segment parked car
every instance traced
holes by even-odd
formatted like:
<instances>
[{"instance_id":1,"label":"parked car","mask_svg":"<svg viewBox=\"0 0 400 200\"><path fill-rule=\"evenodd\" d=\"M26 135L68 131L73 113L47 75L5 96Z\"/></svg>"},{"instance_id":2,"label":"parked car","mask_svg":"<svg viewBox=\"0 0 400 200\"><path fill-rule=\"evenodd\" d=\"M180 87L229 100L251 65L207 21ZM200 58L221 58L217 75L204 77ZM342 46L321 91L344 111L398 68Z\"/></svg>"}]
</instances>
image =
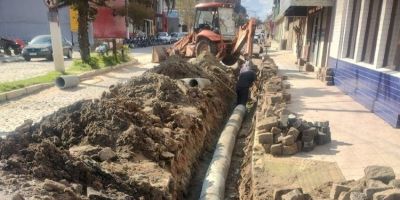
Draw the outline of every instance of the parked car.
<instances>
[{"instance_id":1,"label":"parked car","mask_svg":"<svg viewBox=\"0 0 400 200\"><path fill-rule=\"evenodd\" d=\"M4 38L0 37L0 50L2 49L6 55L10 55L12 54L11 50L13 50L14 54L14 55L18 55L22 53L21 52L25 45L24 41L18 38L13 38L7 37L9 38Z\"/></svg>"},{"instance_id":2,"label":"parked car","mask_svg":"<svg viewBox=\"0 0 400 200\"><path fill-rule=\"evenodd\" d=\"M22 51L22 55L26 61L30 61L32 57L33 58L46 58L47 60L51 60L53 59L53 55L51 40L51 36L49 35L41 35L34 37ZM67 57L68 58L72 58L72 46L70 42L65 39L64 38L62 42L63 50L63 55Z\"/></svg>"},{"instance_id":3,"label":"parked car","mask_svg":"<svg viewBox=\"0 0 400 200\"><path fill-rule=\"evenodd\" d=\"M178 41L184 37L189 33L186 32L175 32L171 33L171 43L174 43Z\"/></svg>"},{"instance_id":4,"label":"parked car","mask_svg":"<svg viewBox=\"0 0 400 200\"><path fill-rule=\"evenodd\" d=\"M159 32L157 35L158 38L163 41L164 44L170 44L171 42L171 36L166 32Z\"/></svg>"}]
</instances>

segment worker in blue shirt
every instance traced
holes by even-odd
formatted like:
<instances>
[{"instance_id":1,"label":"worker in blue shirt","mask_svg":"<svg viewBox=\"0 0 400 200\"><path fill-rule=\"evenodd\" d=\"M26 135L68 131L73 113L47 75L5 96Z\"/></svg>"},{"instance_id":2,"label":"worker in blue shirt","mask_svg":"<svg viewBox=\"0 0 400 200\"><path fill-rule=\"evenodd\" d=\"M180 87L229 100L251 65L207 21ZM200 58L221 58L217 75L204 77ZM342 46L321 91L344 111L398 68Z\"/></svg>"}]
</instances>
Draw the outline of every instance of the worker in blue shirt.
<instances>
[{"instance_id":1,"label":"worker in blue shirt","mask_svg":"<svg viewBox=\"0 0 400 200\"><path fill-rule=\"evenodd\" d=\"M254 69L255 66L254 66L250 60L246 60L244 64L240 66L242 67L241 68L236 86L237 100L237 105L246 105L247 102L249 97L249 90L252 85L256 79L256 73Z\"/></svg>"}]
</instances>

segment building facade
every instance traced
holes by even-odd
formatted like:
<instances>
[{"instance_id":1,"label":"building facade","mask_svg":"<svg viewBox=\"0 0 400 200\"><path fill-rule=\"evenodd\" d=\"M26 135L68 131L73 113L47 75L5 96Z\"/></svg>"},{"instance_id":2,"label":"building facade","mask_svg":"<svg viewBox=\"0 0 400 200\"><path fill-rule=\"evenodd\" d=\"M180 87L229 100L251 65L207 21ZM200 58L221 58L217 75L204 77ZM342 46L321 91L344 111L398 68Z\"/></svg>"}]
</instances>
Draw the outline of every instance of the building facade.
<instances>
[{"instance_id":1,"label":"building facade","mask_svg":"<svg viewBox=\"0 0 400 200\"><path fill-rule=\"evenodd\" d=\"M316 68L331 68L327 71L333 72L333 82L337 87L383 119L394 127L400 127L400 0L338 0L334 1L320 0L275 0L274 13L275 24L274 31L274 39L280 43L281 49L296 51L297 42L301 42L301 59ZM296 38L294 27L303 25L301 39Z\"/></svg>"},{"instance_id":2,"label":"building facade","mask_svg":"<svg viewBox=\"0 0 400 200\"><path fill-rule=\"evenodd\" d=\"M0 37L13 37L20 38L27 41L38 35L46 35L50 34L50 30L48 18L48 9L42 1L11 0L0 0ZM64 7L59 10L59 21L62 37L76 45L77 45L78 36L76 32L71 32L70 15L70 11L69 7ZM89 39L91 44L93 44L93 29L91 25L89 27Z\"/></svg>"},{"instance_id":3,"label":"building facade","mask_svg":"<svg viewBox=\"0 0 400 200\"><path fill-rule=\"evenodd\" d=\"M335 1L331 0L275 0L273 12L274 16L274 28L273 39L279 42L279 46L281 50L291 50L295 54L299 51L299 58L309 66L311 66L311 69L316 68L326 67L328 54L329 41L331 32L332 14Z\"/></svg>"},{"instance_id":4,"label":"building facade","mask_svg":"<svg viewBox=\"0 0 400 200\"><path fill-rule=\"evenodd\" d=\"M16 37L20 38L24 40L29 40L38 35L50 34L50 31L48 19L48 9L43 2L39 1L13 0L0 0L0 37ZM59 10L59 18L62 35L64 37L71 41L71 36L69 20L69 8L64 8Z\"/></svg>"},{"instance_id":5,"label":"building facade","mask_svg":"<svg viewBox=\"0 0 400 200\"><path fill-rule=\"evenodd\" d=\"M337 0L335 14L334 25L328 62L328 67L333 68L335 73L334 80L336 86L373 112L395 127L400 127L400 0Z\"/></svg>"}]
</instances>

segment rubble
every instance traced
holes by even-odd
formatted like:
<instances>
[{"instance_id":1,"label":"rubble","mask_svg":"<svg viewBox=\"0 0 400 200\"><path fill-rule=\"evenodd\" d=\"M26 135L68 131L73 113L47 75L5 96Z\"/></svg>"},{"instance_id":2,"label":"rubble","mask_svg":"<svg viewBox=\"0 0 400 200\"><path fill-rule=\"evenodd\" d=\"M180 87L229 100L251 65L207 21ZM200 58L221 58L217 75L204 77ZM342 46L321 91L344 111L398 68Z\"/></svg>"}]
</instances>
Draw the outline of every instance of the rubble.
<instances>
[{"instance_id":1,"label":"rubble","mask_svg":"<svg viewBox=\"0 0 400 200\"><path fill-rule=\"evenodd\" d=\"M330 194L330 199L338 199L341 193L344 193L349 191L350 189L351 188L343 185L337 184L333 184Z\"/></svg>"},{"instance_id":2,"label":"rubble","mask_svg":"<svg viewBox=\"0 0 400 200\"><path fill-rule=\"evenodd\" d=\"M273 193L273 200L285 200L292 196L298 196L298 194L302 194L303 192L304 191L300 188L278 188L280 189L275 189ZM289 194L289 195L286 196L286 199L282 198L287 194ZM293 193L293 195L290 194L288 193Z\"/></svg>"},{"instance_id":3,"label":"rubble","mask_svg":"<svg viewBox=\"0 0 400 200\"><path fill-rule=\"evenodd\" d=\"M177 57L171 57L168 61L138 77L135 77L124 83L114 85L98 99L79 101L43 118L39 123L32 124L32 121L27 121L4 139L0 139L0 182L2 186L0 195L14 195L15 199L104 199L181 199L201 152L210 145L210 138L216 136L231 108L235 95L231 92L235 84L233 72L211 58L197 60L197 64L191 64ZM212 81L211 85L202 89L187 87L179 78L206 78Z\"/></svg>"},{"instance_id":4,"label":"rubble","mask_svg":"<svg viewBox=\"0 0 400 200\"><path fill-rule=\"evenodd\" d=\"M369 166L364 169L365 176L368 180L369 179L381 181L386 184L388 184L391 180L395 179L395 175L394 171L391 167L381 166Z\"/></svg>"},{"instance_id":5,"label":"rubble","mask_svg":"<svg viewBox=\"0 0 400 200\"><path fill-rule=\"evenodd\" d=\"M392 168L384 166L369 166L364 169L365 175L364 177L358 180L354 180L338 183L332 184L329 197L330 200L383 200L400 199L400 190L393 185L394 181L396 180L394 175L391 172L394 170ZM314 199L318 199L318 197L313 197Z\"/></svg>"},{"instance_id":6,"label":"rubble","mask_svg":"<svg viewBox=\"0 0 400 200\"><path fill-rule=\"evenodd\" d=\"M282 196L282 200L305 200L304 194L300 190L296 189L289 192Z\"/></svg>"},{"instance_id":7,"label":"rubble","mask_svg":"<svg viewBox=\"0 0 400 200\"><path fill-rule=\"evenodd\" d=\"M394 179L389 182L389 186L400 189L400 179Z\"/></svg>"}]
</instances>

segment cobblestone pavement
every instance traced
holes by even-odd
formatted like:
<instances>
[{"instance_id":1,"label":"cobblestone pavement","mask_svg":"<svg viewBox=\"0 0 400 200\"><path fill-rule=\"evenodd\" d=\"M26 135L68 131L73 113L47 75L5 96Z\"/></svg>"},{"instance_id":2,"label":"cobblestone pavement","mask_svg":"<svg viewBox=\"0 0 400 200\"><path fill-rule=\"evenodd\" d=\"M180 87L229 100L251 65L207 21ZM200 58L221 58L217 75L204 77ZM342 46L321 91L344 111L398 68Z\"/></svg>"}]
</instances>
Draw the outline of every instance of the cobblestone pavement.
<instances>
[{"instance_id":1,"label":"cobblestone pavement","mask_svg":"<svg viewBox=\"0 0 400 200\"><path fill-rule=\"evenodd\" d=\"M154 64L150 63L151 59L151 48L145 48L138 50L134 50L138 52L132 54L141 64L134 66L130 66L122 69L98 76L92 78L92 79L84 81L76 88L65 90L61 90L57 88L53 87L32 95L18 99L6 102L0 104L0 135L12 131L26 119L31 119L35 122L39 121L42 117L50 114L62 107L64 107L82 99L87 99L98 98L104 90L108 89L109 86L126 80L133 76L141 75L144 71L154 66Z\"/></svg>"}]
</instances>

